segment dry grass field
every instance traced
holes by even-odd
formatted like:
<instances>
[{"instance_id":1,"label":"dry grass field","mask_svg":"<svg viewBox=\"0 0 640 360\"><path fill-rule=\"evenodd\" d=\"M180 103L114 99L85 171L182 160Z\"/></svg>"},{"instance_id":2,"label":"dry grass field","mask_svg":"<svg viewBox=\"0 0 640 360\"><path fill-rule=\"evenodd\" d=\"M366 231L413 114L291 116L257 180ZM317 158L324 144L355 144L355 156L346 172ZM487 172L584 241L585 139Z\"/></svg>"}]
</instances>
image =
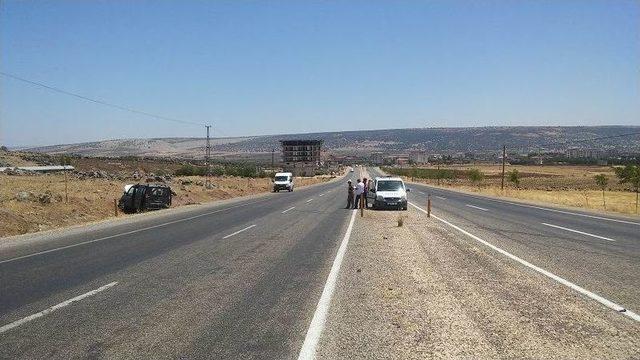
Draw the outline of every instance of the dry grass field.
<instances>
[{"instance_id":1,"label":"dry grass field","mask_svg":"<svg viewBox=\"0 0 640 360\"><path fill-rule=\"evenodd\" d=\"M508 181L508 176L505 182L505 189L501 191L501 165L461 165L457 166L442 166L441 169L461 170L478 169L483 172L486 177L476 185L466 178L449 179L440 181L440 186L464 191L484 194L492 196L523 200L531 202L553 204L557 205L628 214L636 214L636 195L628 185L620 184L612 168L607 166L562 166L558 165L536 166L516 166L510 165L506 167L506 173L517 168L521 177L519 187ZM594 175L603 174L609 179L605 192L606 209L603 201L603 195L594 179ZM414 181L437 185L437 179L414 179ZM409 175L404 179L413 180Z\"/></svg>"},{"instance_id":2,"label":"dry grass field","mask_svg":"<svg viewBox=\"0 0 640 360\"><path fill-rule=\"evenodd\" d=\"M124 185L134 181L128 180L118 181L106 179L78 179L72 176L68 176L68 203L65 202L65 187L63 174L12 176L0 174L0 237L39 231L91 222L114 217L114 199L118 199L122 194ZM177 195L173 198L172 207L202 203L252 194L267 192L271 190L271 182L270 178L212 177L213 189L206 190L201 184L203 177L177 177L170 184ZM310 178L296 178L296 187L305 186L330 180L329 175ZM21 191L28 194L28 198L18 201L18 195Z\"/></svg>"}]
</instances>

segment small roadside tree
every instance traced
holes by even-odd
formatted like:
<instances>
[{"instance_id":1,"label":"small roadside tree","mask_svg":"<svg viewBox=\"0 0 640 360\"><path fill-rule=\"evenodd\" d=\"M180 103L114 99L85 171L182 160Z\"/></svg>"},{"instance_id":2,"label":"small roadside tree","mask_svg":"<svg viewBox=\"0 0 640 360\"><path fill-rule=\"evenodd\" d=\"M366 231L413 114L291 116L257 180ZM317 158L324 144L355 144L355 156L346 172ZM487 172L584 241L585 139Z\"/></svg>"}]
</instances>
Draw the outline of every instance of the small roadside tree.
<instances>
[{"instance_id":1,"label":"small roadside tree","mask_svg":"<svg viewBox=\"0 0 640 360\"><path fill-rule=\"evenodd\" d=\"M60 158L60 165L66 166L71 164L71 158L70 156L66 154L62 154Z\"/></svg>"},{"instance_id":2,"label":"small roadside tree","mask_svg":"<svg viewBox=\"0 0 640 360\"><path fill-rule=\"evenodd\" d=\"M468 173L469 178L471 182L479 186L480 186L480 182L484 179L484 173L482 172L478 169L470 169Z\"/></svg>"},{"instance_id":3,"label":"small roadside tree","mask_svg":"<svg viewBox=\"0 0 640 360\"><path fill-rule=\"evenodd\" d=\"M606 188L609 180L607 176L603 174L599 174L594 176L594 179L598 187L602 190L603 202L603 207L606 211L606 207L605 190Z\"/></svg>"},{"instance_id":4,"label":"small roadside tree","mask_svg":"<svg viewBox=\"0 0 640 360\"><path fill-rule=\"evenodd\" d=\"M519 188L520 183L520 179L521 177L519 171L516 169L512 169L508 174L508 180L515 185L516 188Z\"/></svg>"},{"instance_id":5,"label":"small roadside tree","mask_svg":"<svg viewBox=\"0 0 640 360\"><path fill-rule=\"evenodd\" d=\"M635 191L636 195L635 209L636 215L638 212L639 188L640 188L640 167L637 165L630 165L630 164L623 167L619 167L615 168L615 173L618 178L620 183L629 183Z\"/></svg>"}]
</instances>

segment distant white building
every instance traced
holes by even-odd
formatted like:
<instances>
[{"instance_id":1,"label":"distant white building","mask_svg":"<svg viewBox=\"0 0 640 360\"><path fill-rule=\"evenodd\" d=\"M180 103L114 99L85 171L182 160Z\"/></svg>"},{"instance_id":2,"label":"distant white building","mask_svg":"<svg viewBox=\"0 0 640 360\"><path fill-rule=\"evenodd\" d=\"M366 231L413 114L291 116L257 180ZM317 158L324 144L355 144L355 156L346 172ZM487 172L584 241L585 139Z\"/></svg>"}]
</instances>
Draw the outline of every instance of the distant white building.
<instances>
[{"instance_id":1,"label":"distant white building","mask_svg":"<svg viewBox=\"0 0 640 360\"><path fill-rule=\"evenodd\" d=\"M3 172L8 169L13 170L19 170L37 172L52 172L68 170L74 170L75 168L69 164L64 166L32 166L10 167L0 167L0 172Z\"/></svg>"},{"instance_id":2,"label":"distant white building","mask_svg":"<svg viewBox=\"0 0 640 360\"><path fill-rule=\"evenodd\" d=\"M378 165L382 165L384 162L384 153L380 152L373 152L371 155L371 160L374 164Z\"/></svg>"},{"instance_id":3,"label":"distant white building","mask_svg":"<svg viewBox=\"0 0 640 360\"><path fill-rule=\"evenodd\" d=\"M411 151L409 154L409 160L414 163L419 164L427 164L428 162L428 154L424 151Z\"/></svg>"}]
</instances>

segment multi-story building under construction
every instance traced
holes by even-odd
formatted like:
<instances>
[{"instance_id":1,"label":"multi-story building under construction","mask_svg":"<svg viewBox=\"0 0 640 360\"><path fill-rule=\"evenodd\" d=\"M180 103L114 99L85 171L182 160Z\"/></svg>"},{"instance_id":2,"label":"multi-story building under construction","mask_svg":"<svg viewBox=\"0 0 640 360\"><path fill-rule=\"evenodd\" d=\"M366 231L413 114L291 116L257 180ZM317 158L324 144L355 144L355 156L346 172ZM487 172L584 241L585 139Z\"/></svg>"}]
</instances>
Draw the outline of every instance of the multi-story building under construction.
<instances>
[{"instance_id":1,"label":"multi-story building under construction","mask_svg":"<svg viewBox=\"0 0 640 360\"><path fill-rule=\"evenodd\" d=\"M311 176L315 175L316 169L321 165L321 151L323 140L281 140L283 165L285 171L291 171L296 176Z\"/></svg>"}]
</instances>

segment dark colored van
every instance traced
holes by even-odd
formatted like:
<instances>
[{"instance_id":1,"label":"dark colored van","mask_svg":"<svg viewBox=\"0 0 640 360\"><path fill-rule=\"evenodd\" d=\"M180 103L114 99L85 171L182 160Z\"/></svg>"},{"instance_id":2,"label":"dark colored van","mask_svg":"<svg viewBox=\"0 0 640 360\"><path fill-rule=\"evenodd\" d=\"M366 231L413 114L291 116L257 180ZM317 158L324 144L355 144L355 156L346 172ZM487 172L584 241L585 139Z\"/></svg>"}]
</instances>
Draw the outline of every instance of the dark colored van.
<instances>
[{"instance_id":1,"label":"dark colored van","mask_svg":"<svg viewBox=\"0 0 640 360\"><path fill-rule=\"evenodd\" d=\"M169 186L158 184L137 184L128 187L120 199L118 205L121 210L126 213L135 213L150 210L156 210L169 208L171 205L172 195L176 195Z\"/></svg>"}]
</instances>

